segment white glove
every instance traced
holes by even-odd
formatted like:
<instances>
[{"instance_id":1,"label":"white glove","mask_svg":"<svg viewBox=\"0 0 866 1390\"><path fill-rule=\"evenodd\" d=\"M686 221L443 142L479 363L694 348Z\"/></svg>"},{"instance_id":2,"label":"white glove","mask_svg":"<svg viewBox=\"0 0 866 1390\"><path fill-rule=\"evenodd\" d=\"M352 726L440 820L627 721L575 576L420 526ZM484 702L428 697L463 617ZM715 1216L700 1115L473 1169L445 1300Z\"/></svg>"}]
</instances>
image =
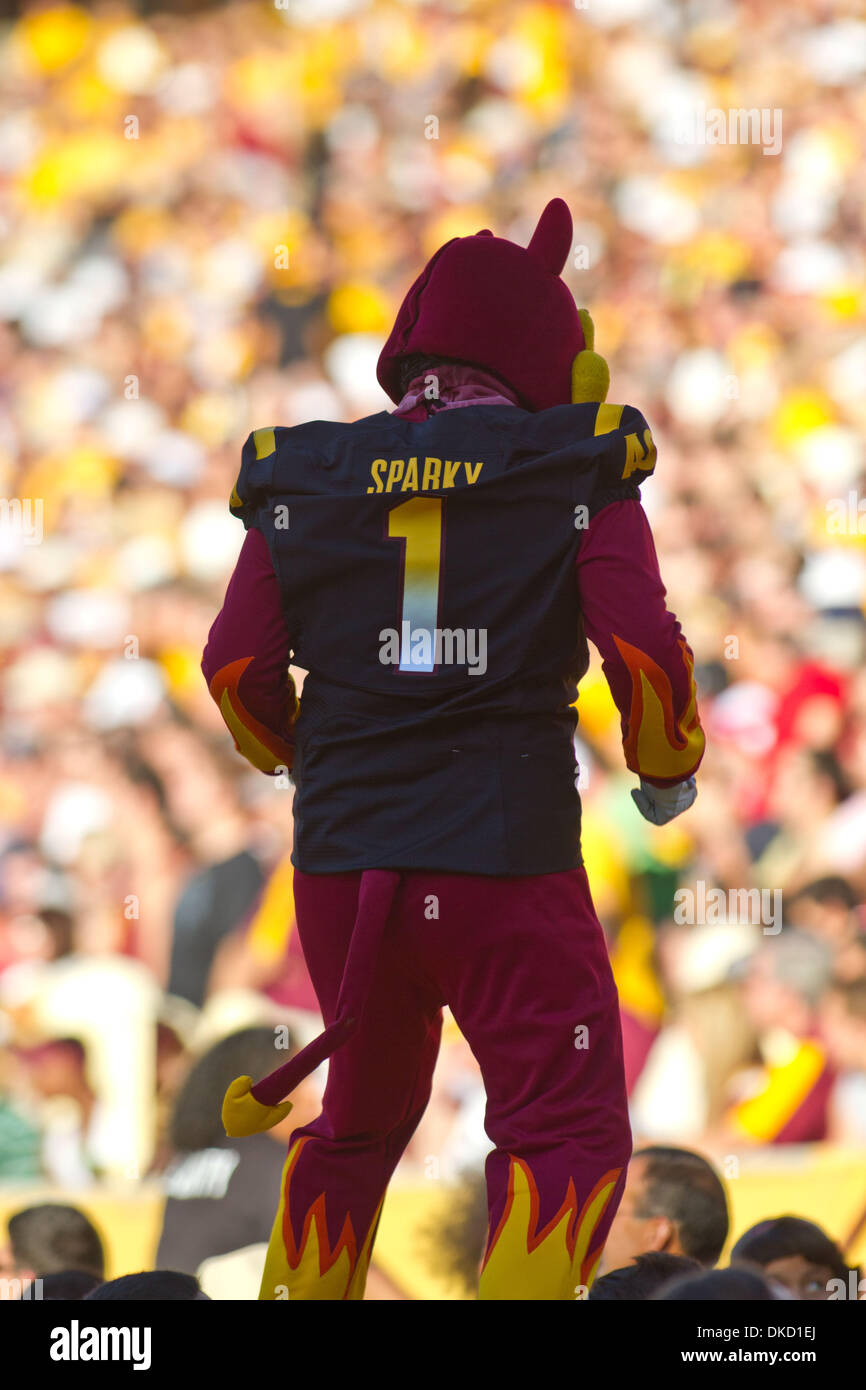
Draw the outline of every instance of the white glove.
<instances>
[{"instance_id":1,"label":"white glove","mask_svg":"<svg viewBox=\"0 0 866 1390\"><path fill-rule=\"evenodd\" d=\"M658 826L664 825L690 807L697 797L696 777L692 776L685 781L666 788L659 788L641 779L640 789L633 789L631 795L642 816L651 823Z\"/></svg>"}]
</instances>

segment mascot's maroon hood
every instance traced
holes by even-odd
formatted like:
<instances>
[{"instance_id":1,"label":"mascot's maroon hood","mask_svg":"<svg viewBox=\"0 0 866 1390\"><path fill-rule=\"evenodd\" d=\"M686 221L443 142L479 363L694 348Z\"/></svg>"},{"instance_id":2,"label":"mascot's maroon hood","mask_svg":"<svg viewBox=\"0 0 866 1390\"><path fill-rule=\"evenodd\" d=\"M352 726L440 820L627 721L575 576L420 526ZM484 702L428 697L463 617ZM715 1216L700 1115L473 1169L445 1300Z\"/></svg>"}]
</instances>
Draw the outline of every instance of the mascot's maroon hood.
<instances>
[{"instance_id":1,"label":"mascot's maroon hood","mask_svg":"<svg viewBox=\"0 0 866 1390\"><path fill-rule=\"evenodd\" d=\"M402 399L400 362L408 354L423 353L457 359L490 370L514 388L528 409L537 411L572 401L572 363L586 345L578 308L560 275L571 248L573 230L571 214L562 198L549 201L526 249L483 230L474 235L448 241L433 256L406 295L377 365L378 382L396 404Z\"/></svg>"}]
</instances>

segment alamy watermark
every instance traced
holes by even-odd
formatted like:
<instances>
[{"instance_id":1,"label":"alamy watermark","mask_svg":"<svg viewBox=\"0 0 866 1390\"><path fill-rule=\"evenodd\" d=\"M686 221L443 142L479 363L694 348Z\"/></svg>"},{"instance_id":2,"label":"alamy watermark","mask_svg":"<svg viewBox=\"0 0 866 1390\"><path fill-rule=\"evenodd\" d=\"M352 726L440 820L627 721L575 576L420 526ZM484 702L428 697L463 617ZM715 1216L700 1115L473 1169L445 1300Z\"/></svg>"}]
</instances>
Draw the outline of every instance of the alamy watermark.
<instances>
[{"instance_id":1,"label":"alamy watermark","mask_svg":"<svg viewBox=\"0 0 866 1390\"><path fill-rule=\"evenodd\" d=\"M399 631L395 628L382 629L379 634L380 643L379 660L384 665L393 665L404 671L419 671L430 672L443 665L467 666L469 675L483 675L487 669L487 630L483 628L462 629L413 627L410 621L404 620Z\"/></svg>"},{"instance_id":2,"label":"alamy watermark","mask_svg":"<svg viewBox=\"0 0 866 1390\"><path fill-rule=\"evenodd\" d=\"M13 1276L9 1277L0 1277L0 1301L41 1301L43 1297L43 1282L42 1278L31 1279Z\"/></svg>"},{"instance_id":3,"label":"alamy watermark","mask_svg":"<svg viewBox=\"0 0 866 1390\"><path fill-rule=\"evenodd\" d=\"M705 880L697 880L694 888L679 888L674 895L674 921L679 925L728 924L762 925L764 934L775 935L782 930L782 889L734 889L708 888Z\"/></svg>"},{"instance_id":4,"label":"alamy watermark","mask_svg":"<svg viewBox=\"0 0 866 1390\"><path fill-rule=\"evenodd\" d=\"M37 545L43 541L43 498L0 498L0 533L6 530L22 538L25 544Z\"/></svg>"},{"instance_id":5,"label":"alamy watermark","mask_svg":"<svg viewBox=\"0 0 866 1390\"><path fill-rule=\"evenodd\" d=\"M49 1356L54 1361L121 1361L132 1362L134 1370L148 1370L151 1365L151 1346L152 1328L146 1327L81 1326L77 1319L72 1319L69 1327L59 1326L52 1329Z\"/></svg>"},{"instance_id":6,"label":"alamy watermark","mask_svg":"<svg viewBox=\"0 0 866 1390\"><path fill-rule=\"evenodd\" d=\"M826 501L826 529L829 534L848 535L866 535L866 497L861 497L856 490L850 489L845 498L831 498Z\"/></svg>"},{"instance_id":7,"label":"alamy watermark","mask_svg":"<svg viewBox=\"0 0 866 1390\"><path fill-rule=\"evenodd\" d=\"M778 108L730 108L726 110L699 103L693 106L679 108L674 115L674 138L677 143L685 145L760 145L764 155L779 155L782 145L782 111Z\"/></svg>"}]
</instances>

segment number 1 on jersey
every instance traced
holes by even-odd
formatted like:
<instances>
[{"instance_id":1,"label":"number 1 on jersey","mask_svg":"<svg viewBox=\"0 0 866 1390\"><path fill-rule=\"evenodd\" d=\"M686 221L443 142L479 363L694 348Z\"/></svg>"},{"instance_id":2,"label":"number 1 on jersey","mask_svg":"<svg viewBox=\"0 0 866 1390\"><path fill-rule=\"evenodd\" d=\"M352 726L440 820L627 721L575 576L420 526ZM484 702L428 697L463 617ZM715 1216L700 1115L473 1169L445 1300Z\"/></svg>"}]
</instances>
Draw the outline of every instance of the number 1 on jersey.
<instances>
[{"instance_id":1,"label":"number 1 on jersey","mask_svg":"<svg viewBox=\"0 0 866 1390\"><path fill-rule=\"evenodd\" d=\"M441 551L442 547L442 498L413 497L390 511L388 519L388 537L405 541L403 567L400 656L399 671L432 672L435 668L435 637L438 626ZM418 645L425 649L413 656L413 637L421 633L430 635Z\"/></svg>"}]
</instances>

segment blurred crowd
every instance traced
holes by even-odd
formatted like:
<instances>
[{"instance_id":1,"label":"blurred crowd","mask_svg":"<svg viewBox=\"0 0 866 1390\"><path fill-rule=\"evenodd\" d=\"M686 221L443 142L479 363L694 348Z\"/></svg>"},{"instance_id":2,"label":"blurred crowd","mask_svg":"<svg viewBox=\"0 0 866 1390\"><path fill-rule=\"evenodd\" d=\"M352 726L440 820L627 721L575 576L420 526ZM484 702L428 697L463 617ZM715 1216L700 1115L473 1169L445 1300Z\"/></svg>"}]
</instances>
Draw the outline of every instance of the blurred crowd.
<instances>
[{"instance_id":1,"label":"blurred crowd","mask_svg":"<svg viewBox=\"0 0 866 1390\"><path fill-rule=\"evenodd\" d=\"M578 697L585 859L620 987L635 1137L724 1155L742 1146L821 1142L866 1147L866 163L866 23L858 0L587 0L587 5L502 0L298 0L155 6L105 3L28 5L0 24L0 1184L45 1180L66 1191L158 1177L177 1206L241 1186L239 1161L191 1097L190 1082L204 1067L203 1095L219 1095L221 1047L252 1050L251 1075L316 1033L316 1003L292 926L291 785L253 773L233 750L198 666L244 534L227 509L243 440L252 427L358 417L388 407L374 365L403 293L436 246L485 226L524 245L545 202L562 195L575 214L575 253L563 273L611 366L611 399L638 405L652 426L660 462L643 491L670 600L693 647L707 747L694 808L661 830L634 813L616 710L595 662ZM432 1101L401 1171L450 1181L484 1163L483 1092L473 1056L449 1020ZM707 113L745 108L775 113L781 142L712 142ZM238 1248L230 1231L213 1250L177 1238L165 1258L181 1270ZM281 1146L262 1136L248 1184L278 1182ZM323 1078L315 1076L297 1105L314 1116Z\"/></svg>"}]
</instances>

